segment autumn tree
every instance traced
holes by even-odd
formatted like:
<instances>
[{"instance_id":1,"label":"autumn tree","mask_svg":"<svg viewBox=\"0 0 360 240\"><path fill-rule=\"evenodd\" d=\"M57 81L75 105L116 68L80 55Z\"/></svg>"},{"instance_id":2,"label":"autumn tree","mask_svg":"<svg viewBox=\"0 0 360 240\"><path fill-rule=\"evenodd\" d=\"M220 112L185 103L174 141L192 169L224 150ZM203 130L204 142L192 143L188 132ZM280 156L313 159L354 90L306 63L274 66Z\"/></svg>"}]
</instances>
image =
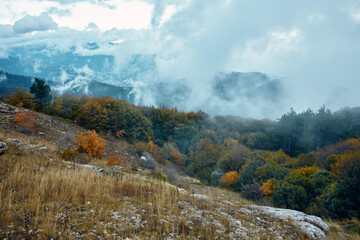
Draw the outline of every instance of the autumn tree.
<instances>
[{"instance_id":1,"label":"autumn tree","mask_svg":"<svg viewBox=\"0 0 360 240\"><path fill-rule=\"evenodd\" d=\"M263 183L263 184L260 188L265 196L265 197L270 198L272 198L272 194L274 193L276 185L277 185L277 181L273 179L268 179L267 181Z\"/></svg>"},{"instance_id":2,"label":"autumn tree","mask_svg":"<svg viewBox=\"0 0 360 240\"><path fill-rule=\"evenodd\" d=\"M20 88L17 88L16 91L7 96L4 100L4 102L15 106L22 107L26 108L31 109L34 107L34 100L32 96L29 92L27 92Z\"/></svg>"},{"instance_id":3,"label":"autumn tree","mask_svg":"<svg viewBox=\"0 0 360 240\"><path fill-rule=\"evenodd\" d=\"M85 153L94 157L99 158L103 157L105 148L106 141L100 138L96 132L95 130L88 130L87 134L83 136L83 133L78 134L76 140L77 144L77 151L80 152Z\"/></svg>"},{"instance_id":4,"label":"autumn tree","mask_svg":"<svg viewBox=\"0 0 360 240\"><path fill-rule=\"evenodd\" d=\"M235 183L239 176L239 173L236 171L231 171L226 173L221 177L220 181L221 185L229 187L232 187Z\"/></svg>"}]
</instances>

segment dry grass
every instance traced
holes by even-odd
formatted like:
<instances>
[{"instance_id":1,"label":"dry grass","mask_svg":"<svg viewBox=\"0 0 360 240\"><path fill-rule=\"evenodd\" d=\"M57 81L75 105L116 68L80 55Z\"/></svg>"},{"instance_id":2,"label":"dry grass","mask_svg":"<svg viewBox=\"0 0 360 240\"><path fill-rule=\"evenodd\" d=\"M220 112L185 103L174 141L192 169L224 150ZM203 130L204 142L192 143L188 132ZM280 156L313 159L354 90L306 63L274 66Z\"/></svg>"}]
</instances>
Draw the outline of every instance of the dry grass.
<instances>
[{"instance_id":1,"label":"dry grass","mask_svg":"<svg viewBox=\"0 0 360 240\"><path fill-rule=\"evenodd\" d=\"M360 221L356 219L352 219L354 220L338 221L334 221L332 220L324 221L329 225L330 229L329 238L332 240L360 240L360 234L350 230L348 226L353 226L357 228L358 232L360 228Z\"/></svg>"},{"instance_id":2,"label":"dry grass","mask_svg":"<svg viewBox=\"0 0 360 240\"><path fill-rule=\"evenodd\" d=\"M202 194L210 194L209 199L201 199L188 194L181 193L176 187L170 186L161 181L128 172L122 173L117 177L98 174L90 168L80 167L65 163L50 150L39 153L35 153L30 150L20 150L14 145L9 144L10 150L4 155L0 156L0 238L15 239L96 239L124 239L128 237L134 239L164 239L170 237L174 239L227 239L235 234L238 227L233 223L233 219L241 219L247 227L242 229L245 239L250 239L273 235L269 234L265 228L261 229L256 224L252 224L253 218L235 211L238 208L221 202L231 201L231 194L228 199L224 190L213 190L204 187ZM8 135L1 133L1 138L14 138L35 144L47 145L28 136L15 135ZM241 204L239 199L233 199L235 204Z\"/></svg>"},{"instance_id":3,"label":"dry grass","mask_svg":"<svg viewBox=\"0 0 360 240\"><path fill-rule=\"evenodd\" d=\"M49 147L47 151L41 152L34 152L17 148L16 145L9 144L10 150L0 158L0 238L17 239L122 239L130 238L135 239L233 239L239 236L243 239L275 239L277 234L285 239L307 239L287 223L280 223L263 216L253 216L239 211L242 205L252 203L241 198L238 194L221 189L196 185L192 185L193 192L184 193L177 188L148 176L144 176L145 172L134 173L129 170L122 172L116 177L96 173L93 169L65 163L50 149L57 149L53 145L33 135L29 136L18 133L0 131L0 139L17 138L22 142ZM106 168L106 161L92 159L93 163L102 168ZM276 229L276 235L269 228ZM199 197L203 195L207 198Z\"/></svg>"}]
</instances>

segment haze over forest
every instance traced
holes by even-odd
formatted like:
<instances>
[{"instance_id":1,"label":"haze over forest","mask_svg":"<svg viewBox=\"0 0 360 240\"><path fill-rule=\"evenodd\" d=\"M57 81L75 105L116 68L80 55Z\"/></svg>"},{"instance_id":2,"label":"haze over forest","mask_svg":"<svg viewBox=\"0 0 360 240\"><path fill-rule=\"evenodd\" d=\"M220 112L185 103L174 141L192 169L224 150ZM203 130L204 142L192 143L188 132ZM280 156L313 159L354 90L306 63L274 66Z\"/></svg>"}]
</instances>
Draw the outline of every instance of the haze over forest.
<instances>
[{"instance_id":1,"label":"haze over forest","mask_svg":"<svg viewBox=\"0 0 360 240\"><path fill-rule=\"evenodd\" d=\"M52 88L61 93L73 88L81 88L82 93L91 93L87 85L92 81L130 88L134 103L158 106L166 102L184 111L202 110L210 114L235 115L245 117L277 119L292 107L299 113L310 107L315 110L324 104L333 111L346 106L360 106L358 97L360 70L358 66L360 55L359 35L360 19L360 2L355 0L290 1L282 0L270 1L201 0L167 0L122 1L108 0L97 1L89 0L2 0L3 6L0 10L0 69L10 73L43 78L51 82Z\"/></svg>"}]
</instances>

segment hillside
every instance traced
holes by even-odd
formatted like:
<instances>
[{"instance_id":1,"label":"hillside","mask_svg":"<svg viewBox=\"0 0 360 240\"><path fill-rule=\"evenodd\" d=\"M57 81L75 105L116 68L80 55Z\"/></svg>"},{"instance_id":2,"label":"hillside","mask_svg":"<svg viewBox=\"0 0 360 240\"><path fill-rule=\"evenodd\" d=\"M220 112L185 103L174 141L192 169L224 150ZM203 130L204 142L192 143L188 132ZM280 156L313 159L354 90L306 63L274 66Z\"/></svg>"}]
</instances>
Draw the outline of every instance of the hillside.
<instances>
[{"instance_id":1,"label":"hillside","mask_svg":"<svg viewBox=\"0 0 360 240\"><path fill-rule=\"evenodd\" d=\"M8 239L163 239L327 239L326 235L330 228L318 217L307 215L297 211L257 206L239 196L239 194L218 188L202 186L197 180L186 176L170 163L165 166L156 164L157 170L142 169L139 165L140 157L134 147L120 140L107 136L100 136L107 139L106 155L114 149L126 157L127 167L109 167L104 160L88 158L86 164L65 161L58 155L64 136L70 137L86 131L73 123L42 114L36 113L40 127L37 133L21 133L21 127L17 126L13 121L18 108L0 103L0 140L8 146L9 150L0 156L0 237ZM168 171L181 178L183 188L176 186L174 181L169 180L169 176L163 176ZM333 240L341 236L337 233L341 228L332 222L329 236ZM359 239L354 235L347 235L349 239Z\"/></svg>"}]
</instances>

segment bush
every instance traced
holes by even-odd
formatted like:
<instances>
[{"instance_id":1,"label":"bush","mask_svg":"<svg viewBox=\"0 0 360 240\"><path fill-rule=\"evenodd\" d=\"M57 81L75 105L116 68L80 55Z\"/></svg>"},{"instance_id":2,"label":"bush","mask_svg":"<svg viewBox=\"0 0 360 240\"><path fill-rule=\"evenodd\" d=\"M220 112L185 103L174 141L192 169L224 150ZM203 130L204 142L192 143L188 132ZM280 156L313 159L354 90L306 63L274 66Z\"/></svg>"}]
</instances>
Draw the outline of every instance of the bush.
<instances>
[{"instance_id":1,"label":"bush","mask_svg":"<svg viewBox=\"0 0 360 240\"><path fill-rule=\"evenodd\" d=\"M15 117L14 122L21 126L24 126L30 129L35 132L37 132L38 128L38 126L36 118L32 112L27 110L20 110L16 113Z\"/></svg>"},{"instance_id":2,"label":"bush","mask_svg":"<svg viewBox=\"0 0 360 240\"><path fill-rule=\"evenodd\" d=\"M146 143L142 142L138 142L136 145L136 150L137 148L138 153L146 152L150 150L149 149Z\"/></svg>"},{"instance_id":3,"label":"bush","mask_svg":"<svg viewBox=\"0 0 360 240\"><path fill-rule=\"evenodd\" d=\"M260 185L259 183L254 181L253 183L242 186L241 195L246 198L248 199L255 200L255 201L263 199L263 195L261 189L260 190Z\"/></svg>"},{"instance_id":4,"label":"bush","mask_svg":"<svg viewBox=\"0 0 360 240\"><path fill-rule=\"evenodd\" d=\"M113 153L109 155L108 160L108 165L111 166L119 166L124 167L126 166L126 162L124 156L120 154L116 153Z\"/></svg>"},{"instance_id":5,"label":"bush","mask_svg":"<svg viewBox=\"0 0 360 240\"><path fill-rule=\"evenodd\" d=\"M219 170L216 170L212 172L211 175L211 182L213 186L219 186L221 177L224 175L223 171Z\"/></svg>"},{"instance_id":6,"label":"bush","mask_svg":"<svg viewBox=\"0 0 360 240\"><path fill-rule=\"evenodd\" d=\"M77 150L78 152L85 153L94 157L100 158L104 156L105 145L106 141L100 138L96 132L95 130L88 130L87 135L84 135L81 133L77 136L76 141L78 145L77 146Z\"/></svg>"},{"instance_id":7,"label":"bush","mask_svg":"<svg viewBox=\"0 0 360 240\"><path fill-rule=\"evenodd\" d=\"M26 92L20 88L17 88L16 91L7 96L4 100L4 102L15 106L22 107L30 109L33 109L35 104L33 100L33 98L29 92Z\"/></svg>"},{"instance_id":8,"label":"bush","mask_svg":"<svg viewBox=\"0 0 360 240\"><path fill-rule=\"evenodd\" d=\"M176 149L169 151L169 160L174 163L178 165L182 165L182 156L181 152L177 149Z\"/></svg>"}]
</instances>

